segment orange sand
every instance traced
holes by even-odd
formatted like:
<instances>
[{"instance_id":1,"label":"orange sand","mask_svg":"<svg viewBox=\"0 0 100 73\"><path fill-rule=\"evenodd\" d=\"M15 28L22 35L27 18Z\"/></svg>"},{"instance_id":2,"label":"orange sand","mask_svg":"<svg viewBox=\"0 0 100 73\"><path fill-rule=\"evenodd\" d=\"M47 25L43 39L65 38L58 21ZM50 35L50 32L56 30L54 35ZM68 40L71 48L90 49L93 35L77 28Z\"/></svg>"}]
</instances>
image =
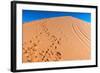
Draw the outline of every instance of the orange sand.
<instances>
[{"instance_id":1,"label":"orange sand","mask_svg":"<svg viewBox=\"0 0 100 73\"><path fill-rule=\"evenodd\" d=\"M90 44L91 46L90 40L91 42L90 36L91 26L90 24L83 21L79 19L73 17L67 16L63 17L59 17L44 19L30 22L26 23L23 24L23 55L22 53L23 58L22 59L23 63L32 62L43 62L52 61L75 60L81 60L90 59L91 49L89 48L91 48Z\"/></svg>"}]
</instances>

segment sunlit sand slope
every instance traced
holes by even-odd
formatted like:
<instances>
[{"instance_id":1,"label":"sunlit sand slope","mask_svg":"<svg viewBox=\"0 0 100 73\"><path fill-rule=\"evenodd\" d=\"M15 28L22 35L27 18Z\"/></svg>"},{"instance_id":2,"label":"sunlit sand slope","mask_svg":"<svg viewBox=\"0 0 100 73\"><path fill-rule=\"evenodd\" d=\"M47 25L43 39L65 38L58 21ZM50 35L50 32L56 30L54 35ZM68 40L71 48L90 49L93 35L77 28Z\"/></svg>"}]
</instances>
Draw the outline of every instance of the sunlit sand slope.
<instances>
[{"instance_id":1,"label":"sunlit sand slope","mask_svg":"<svg viewBox=\"0 0 100 73\"><path fill-rule=\"evenodd\" d=\"M83 60L90 59L91 51L91 42L90 44L91 39L90 38L91 24L88 23L76 18L68 16L64 16L66 17L59 17L43 19L26 23L23 24L23 53L23 57L22 59L23 63L32 62L42 62L55 61L59 61L76 60Z\"/></svg>"}]
</instances>

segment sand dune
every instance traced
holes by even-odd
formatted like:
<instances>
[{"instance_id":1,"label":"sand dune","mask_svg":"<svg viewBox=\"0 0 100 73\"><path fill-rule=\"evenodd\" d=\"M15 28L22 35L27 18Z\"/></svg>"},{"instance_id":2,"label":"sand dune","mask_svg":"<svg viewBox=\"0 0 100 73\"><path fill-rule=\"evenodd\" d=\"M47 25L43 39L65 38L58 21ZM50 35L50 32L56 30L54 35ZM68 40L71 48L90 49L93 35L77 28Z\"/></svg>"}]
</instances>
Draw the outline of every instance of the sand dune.
<instances>
[{"instance_id":1,"label":"sand dune","mask_svg":"<svg viewBox=\"0 0 100 73\"><path fill-rule=\"evenodd\" d=\"M83 60L90 59L91 49L91 45L90 41L91 41L90 37L91 25L88 23L76 18L68 16L63 16L65 17L59 17L44 19L30 22L26 23L23 24L23 59L23 63L32 62L43 62L52 61L75 60Z\"/></svg>"}]
</instances>

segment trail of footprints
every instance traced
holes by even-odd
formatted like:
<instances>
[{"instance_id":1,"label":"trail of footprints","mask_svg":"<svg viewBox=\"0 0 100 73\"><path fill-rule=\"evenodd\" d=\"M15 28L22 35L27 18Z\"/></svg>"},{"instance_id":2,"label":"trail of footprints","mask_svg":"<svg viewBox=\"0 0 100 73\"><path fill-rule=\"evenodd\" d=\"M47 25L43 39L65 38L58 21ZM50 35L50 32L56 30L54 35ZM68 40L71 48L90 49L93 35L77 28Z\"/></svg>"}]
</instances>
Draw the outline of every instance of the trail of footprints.
<instances>
[{"instance_id":1,"label":"trail of footprints","mask_svg":"<svg viewBox=\"0 0 100 73\"><path fill-rule=\"evenodd\" d=\"M39 32L41 33L37 36L32 36L36 38L29 40L31 41L25 42L23 42L23 57L22 62L26 63L24 62L28 63L26 62L43 62L54 61L58 61L62 59L62 55L61 51L58 50L62 48L60 47L61 43L60 40L61 42L61 38L58 39L57 37L49 32L48 28L45 27L47 26L41 25L43 32ZM42 47L38 47L40 42L42 41L37 39L39 38L38 37L42 35L43 34L45 33L47 36L45 36L49 38L47 39L51 42L49 46L48 47L48 48L43 49ZM25 44L29 44L32 46L29 46L25 47ZM38 41L34 41L34 39L36 40Z\"/></svg>"}]
</instances>

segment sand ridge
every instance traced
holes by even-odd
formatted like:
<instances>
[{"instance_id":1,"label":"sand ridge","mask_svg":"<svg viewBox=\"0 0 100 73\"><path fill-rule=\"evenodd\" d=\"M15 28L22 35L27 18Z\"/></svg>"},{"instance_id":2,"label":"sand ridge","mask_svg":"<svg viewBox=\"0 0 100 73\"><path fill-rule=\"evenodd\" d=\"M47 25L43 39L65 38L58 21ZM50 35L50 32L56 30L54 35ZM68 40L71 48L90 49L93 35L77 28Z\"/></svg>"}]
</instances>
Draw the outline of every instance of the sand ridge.
<instances>
[{"instance_id":1,"label":"sand ridge","mask_svg":"<svg viewBox=\"0 0 100 73\"><path fill-rule=\"evenodd\" d=\"M49 18L25 23L23 25L23 57L22 59L23 63L32 62L47 62L52 61L75 60L79 60L90 59L91 51L91 42L90 44L91 39L90 38L91 24L88 23L76 18L68 16L65 16L63 17Z\"/></svg>"}]
</instances>

